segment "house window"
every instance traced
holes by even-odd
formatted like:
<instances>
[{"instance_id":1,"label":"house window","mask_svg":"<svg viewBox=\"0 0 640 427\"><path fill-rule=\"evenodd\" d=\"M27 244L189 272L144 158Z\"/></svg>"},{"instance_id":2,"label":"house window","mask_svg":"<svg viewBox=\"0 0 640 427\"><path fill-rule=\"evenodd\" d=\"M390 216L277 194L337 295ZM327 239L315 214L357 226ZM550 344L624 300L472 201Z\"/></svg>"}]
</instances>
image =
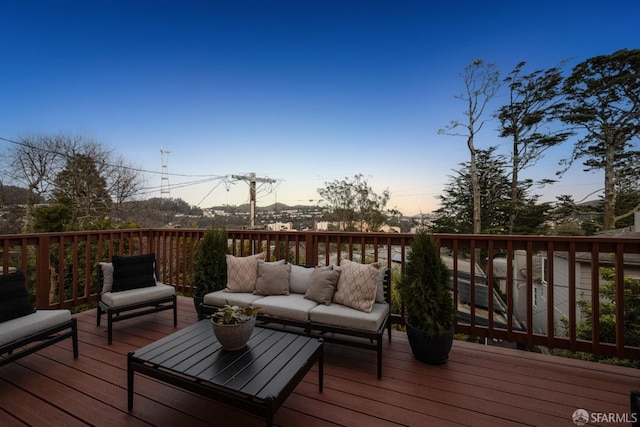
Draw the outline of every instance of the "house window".
<instances>
[{"instance_id":1,"label":"house window","mask_svg":"<svg viewBox=\"0 0 640 427\"><path fill-rule=\"evenodd\" d=\"M548 261L546 257L542 257L541 260L541 283L542 285L546 285L548 281Z\"/></svg>"},{"instance_id":2,"label":"house window","mask_svg":"<svg viewBox=\"0 0 640 427\"><path fill-rule=\"evenodd\" d=\"M536 308L538 304L538 287L534 285L533 288L533 307Z\"/></svg>"}]
</instances>

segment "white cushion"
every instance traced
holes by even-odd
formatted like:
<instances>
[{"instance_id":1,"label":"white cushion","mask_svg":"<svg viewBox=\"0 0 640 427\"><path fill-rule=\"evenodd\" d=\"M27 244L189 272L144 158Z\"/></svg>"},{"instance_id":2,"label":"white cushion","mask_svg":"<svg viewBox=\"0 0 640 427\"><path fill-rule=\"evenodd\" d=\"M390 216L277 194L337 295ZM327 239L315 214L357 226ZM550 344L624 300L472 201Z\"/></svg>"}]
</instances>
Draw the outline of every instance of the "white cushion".
<instances>
[{"instance_id":1,"label":"white cushion","mask_svg":"<svg viewBox=\"0 0 640 427\"><path fill-rule=\"evenodd\" d=\"M258 272L258 260L264 260L266 256L266 251L258 254L244 257L236 257L232 255L226 255L227 275L227 289L231 292L253 292L255 288Z\"/></svg>"},{"instance_id":2,"label":"white cushion","mask_svg":"<svg viewBox=\"0 0 640 427\"><path fill-rule=\"evenodd\" d=\"M275 295L267 296L253 302L252 306L257 307L261 307L260 313L290 320L305 322L309 319L309 311L318 304L313 300L305 299L303 295L290 293L289 295Z\"/></svg>"},{"instance_id":3,"label":"white cushion","mask_svg":"<svg viewBox=\"0 0 640 427\"><path fill-rule=\"evenodd\" d=\"M313 274L314 268L312 267L307 267L296 265L291 265L290 277L289 280L290 292L298 294L305 294L312 274Z\"/></svg>"},{"instance_id":4,"label":"white cushion","mask_svg":"<svg viewBox=\"0 0 640 427\"><path fill-rule=\"evenodd\" d=\"M61 310L39 310L32 314L13 319L0 323L0 345L6 344L58 325L71 320L71 314L69 310L63 309Z\"/></svg>"},{"instance_id":5,"label":"white cushion","mask_svg":"<svg viewBox=\"0 0 640 427\"><path fill-rule=\"evenodd\" d=\"M333 302L366 312L370 311L374 302L375 302L378 276L380 266L377 263L373 264L362 264L351 261L347 259L342 259L340 265L341 273L338 282L336 290L333 297Z\"/></svg>"},{"instance_id":6,"label":"white cushion","mask_svg":"<svg viewBox=\"0 0 640 427\"><path fill-rule=\"evenodd\" d=\"M221 307L228 303L231 305L237 305L243 307L249 307L253 301L263 298L263 296L250 293L239 293L227 292L223 290L212 292L204 295L203 302L206 305Z\"/></svg>"},{"instance_id":7,"label":"white cushion","mask_svg":"<svg viewBox=\"0 0 640 427\"><path fill-rule=\"evenodd\" d=\"M384 304L374 303L371 311L368 313L338 304L334 304L328 305L320 304L313 308L309 313L309 318L311 322L337 326L346 328L373 332L378 330L389 312L389 304Z\"/></svg>"},{"instance_id":8,"label":"white cushion","mask_svg":"<svg viewBox=\"0 0 640 427\"><path fill-rule=\"evenodd\" d=\"M123 306L140 303L152 300L171 296L175 294L175 288L172 286L163 284L158 282L155 286L128 290L116 292L106 292L101 297L102 302L113 308L123 307Z\"/></svg>"},{"instance_id":9,"label":"white cushion","mask_svg":"<svg viewBox=\"0 0 640 427\"><path fill-rule=\"evenodd\" d=\"M99 264L102 270L103 280L103 286L100 293L110 292L112 291L113 281L113 275L114 269L112 263L100 262Z\"/></svg>"}]
</instances>

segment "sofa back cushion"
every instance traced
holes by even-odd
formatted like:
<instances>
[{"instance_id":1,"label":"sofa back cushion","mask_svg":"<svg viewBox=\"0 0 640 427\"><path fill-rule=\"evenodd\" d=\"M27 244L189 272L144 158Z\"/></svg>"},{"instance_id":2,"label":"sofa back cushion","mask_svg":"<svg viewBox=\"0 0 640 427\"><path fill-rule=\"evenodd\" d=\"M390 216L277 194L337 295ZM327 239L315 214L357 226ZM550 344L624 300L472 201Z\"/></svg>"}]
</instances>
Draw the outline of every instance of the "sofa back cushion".
<instances>
[{"instance_id":1,"label":"sofa back cushion","mask_svg":"<svg viewBox=\"0 0 640 427\"><path fill-rule=\"evenodd\" d=\"M289 295L290 277L291 265L282 263L269 263L259 260L258 263L258 270L256 284L253 293L257 295Z\"/></svg>"},{"instance_id":2,"label":"sofa back cushion","mask_svg":"<svg viewBox=\"0 0 640 427\"><path fill-rule=\"evenodd\" d=\"M305 294L312 275L314 270L314 267L307 267L293 264L291 265L290 280L290 292L298 294Z\"/></svg>"},{"instance_id":3,"label":"sofa back cushion","mask_svg":"<svg viewBox=\"0 0 640 427\"><path fill-rule=\"evenodd\" d=\"M232 255L226 255L227 271L227 292L247 292L251 293L254 291L256 284L258 272L258 260L265 260L266 254L267 253L263 252L258 254L244 257L236 257Z\"/></svg>"},{"instance_id":4,"label":"sofa back cushion","mask_svg":"<svg viewBox=\"0 0 640 427\"><path fill-rule=\"evenodd\" d=\"M147 287L151 287L156 285L156 277L155 273L156 267L156 258L154 253L131 256L112 256L113 274L113 280L112 291L116 292Z\"/></svg>"},{"instance_id":5,"label":"sofa back cushion","mask_svg":"<svg viewBox=\"0 0 640 427\"><path fill-rule=\"evenodd\" d=\"M34 307L30 301L28 292L25 286L25 278L23 272L19 270L17 272L0 276L0 322L2 322L31 314L35 312Z\"/></svg>"},{"instance_id":6,"label":"sofa back cushion","mask_svg":"<svg viewBox=\"0 0 640 427\"><path fill-rule=\"evenodd\" d=\"M365 312L370 312L376 297L376 293L379 270L379 264L362 264L343 259L340 263L340 268L341 272L333 300L336 303L356 309Z\"/></svg>"}]
</instances>

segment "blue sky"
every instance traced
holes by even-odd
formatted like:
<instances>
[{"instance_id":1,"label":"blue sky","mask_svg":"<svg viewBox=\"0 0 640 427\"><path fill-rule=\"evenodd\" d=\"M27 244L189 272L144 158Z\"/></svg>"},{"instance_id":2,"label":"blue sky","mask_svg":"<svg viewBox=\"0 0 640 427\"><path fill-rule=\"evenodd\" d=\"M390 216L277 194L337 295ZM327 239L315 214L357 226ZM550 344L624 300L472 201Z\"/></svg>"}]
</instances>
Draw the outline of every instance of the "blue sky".
<instances>
[{"instance_id":1,"label":"blue sky","mask_svg":"<svg viewBox=\"0 0 640 427\"><path fill-rule=\"evenodd\" d=\"M437 209L439 195L452 172L470 157L464 139L438 134L451 120L463 120L464 104L453 97L465 90L460 75L466 65L478 58L496 64L504 77L521 61L526 61L528 71L552 67L567 59L570 67L590 57L640 46L640 4L635 0L612 0L595 7L581 1L374 1L252 1L246 0L212 1L0 1L0 137L10 139L34 135L81 135L98 140L142 169L158 173L146 173L149 196L160 196L162 164L160 149L171 152L165 156L172 196L200 206L247 203L250 194L246 182L223 184L216 177L255 173L259 177L277 179L277 184L258 192L258 205L307 203L321 199L316 190L331 181L363 174L375 191L391 190L389 206L409 215ZM572 194L577 201L602 186L602 177L574 167L559 183L538 192L548 201L560 194ZM570 143L549 153L528 175L533 178L554 177L558 161L570 152ZM478 134L476 145L480 148L497 145L506 151L509 142L498 138L494 121ZM505 102L504 92L493 102L493 110ZM0 139L0 153L11 145Z\"/></svg>"}]
</instances>

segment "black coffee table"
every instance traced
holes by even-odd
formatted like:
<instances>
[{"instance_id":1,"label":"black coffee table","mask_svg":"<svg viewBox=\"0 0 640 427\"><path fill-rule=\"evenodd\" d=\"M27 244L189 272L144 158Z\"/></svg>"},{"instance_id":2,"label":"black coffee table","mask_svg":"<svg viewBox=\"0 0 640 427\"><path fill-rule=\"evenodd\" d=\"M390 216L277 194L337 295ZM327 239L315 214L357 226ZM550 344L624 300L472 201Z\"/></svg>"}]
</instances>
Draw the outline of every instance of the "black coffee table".
<instances>
[{"instance_id":1,"label":"black coffee table","mask_svg":"<svg viewBox=\"0 0 640 427\"><path fill-rule=\"evenodd\" d=\"M240 351L230 352L223 350L213 334L210 321L206 319L128 354L128 411L133 409L134 375L136 371L145 375L214 399L220 402L264 417L267 425L272 425L274 414L314 364L319 362L319 392L323 390L323 341L286 332L256 327L246 347Z\"/></svg>"}]
</instances>

